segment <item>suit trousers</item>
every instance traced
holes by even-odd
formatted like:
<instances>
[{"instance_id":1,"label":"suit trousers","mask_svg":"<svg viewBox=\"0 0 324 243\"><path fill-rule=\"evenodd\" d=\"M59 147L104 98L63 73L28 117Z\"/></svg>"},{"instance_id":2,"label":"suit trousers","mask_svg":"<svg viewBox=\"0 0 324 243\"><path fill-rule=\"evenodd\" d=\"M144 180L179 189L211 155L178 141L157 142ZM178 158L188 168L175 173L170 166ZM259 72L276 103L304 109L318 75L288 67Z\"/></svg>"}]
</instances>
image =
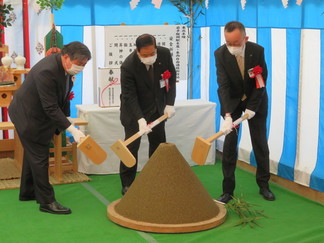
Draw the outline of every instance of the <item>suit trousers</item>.
<instances>
[{"instance_id":1,"label":"suit trousers","mask_svg":"<svg viewBox=\"0 0 324 243\"><path fill-rule=\"evenodd\" d=\"M266 134L266 118L267 116L266 111L264 114L256 112L255 116L248 121L249 128L253 151L255 155L257 165L256 176L256 182L260 188L269 188L268 182L270 178L269 165L269 151ZM222 162L223 180L223 193L228 193L233 194L235 187L235 172L238 154L237 147L239 128L237 128L227 135L226 135L223 148L223 158ZM232 114L231 113L233 121L239 118L242 114L245 109L243 101L241 104Z\"/></svg>"},{"instance_id":2,"label":"suit trousers","mask_svg":"<svg viewBox=\"0 0 324 243\"><path fill-rule=\"evenodd\" d=\"M120 173L121 183L123 187L127 186L128 188L132 184L135 179L136 174L137 170L138 160L138 151L140 146L141 138L138 139L131 143L127 147L132 154L136 160L136 164L130 168L126 166L120 160ZM151 133L147 134L149 143L149 158L155 151L160 143L166 142L165 127L165 122L161 122L161 123L154 127ZM138 132L139 128L137 122L129 126L124 126L125 136L125 140L133 135ZM160 117L159 113L154 113L148 121L146 122L149 123Z\"/></svg>"},{"instance_id":3,"label":"suit trousers","mask_svg":"<svg viewBox=\"0 0 324 243\"><path fill-rule=\"evenodd\" d=\"M49 168L49 144L45 144L37 143L28 139L23 136L17 131L19 137L24 148L23 163L19 198L36 198L37 203L42 204L47 204L51 203L55 201L54 190L49 181L48 166Z\"/></svg>"}]
</instances>

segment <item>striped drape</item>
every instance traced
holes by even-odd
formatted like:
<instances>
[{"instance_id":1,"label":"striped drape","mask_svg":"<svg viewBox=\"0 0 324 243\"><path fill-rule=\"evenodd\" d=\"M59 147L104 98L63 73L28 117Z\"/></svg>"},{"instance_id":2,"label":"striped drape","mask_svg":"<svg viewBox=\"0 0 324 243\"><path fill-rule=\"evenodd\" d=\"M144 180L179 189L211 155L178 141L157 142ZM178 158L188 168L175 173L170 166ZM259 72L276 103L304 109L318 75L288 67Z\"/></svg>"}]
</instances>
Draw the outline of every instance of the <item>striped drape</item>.
<instances>
[{"instance_id":1,"label":"striped drape","mask_svg":"<svg viewBox=\"0 0 324 243\"><path fill-rule=\"evenodd\" d=\"M269 111L267 123L271 165L271 172L280 176L320 191L324 193L324 143L323 139L324 133L324 27L324 0L303 1L301 6L293 3L284 8L281 0L248 0L243 11L240 0L209 0L208 9L202 9L204 14L199 16L195 23L193 35L193 97L208 100L218 104L215 60L213 53L218 47L224 43L223 34L223 27L228 21L237 20L244 23L251 41L256 42L265 47L265 54L269 72L267 87L269 98ZM81 41L88 45L92 52L93 58L83 73L78 75L76 84L74 88L75 97L71 105L97 103L97 88L95 84L97 67L104 67L104 25L119 25L123 22L127 25L161 25L165 23L174 24L184 24L188 19L182 14L168 1L164 1L160 9L156 9L149 1L140 1L135 10L130 10L129 0L88 0L86 1L65 1L63 9L55 13L55 21L64 37L64 43L76 40ZM35 48L37 41L42 41L45 33L49 31L48 25L49 21L48 13L30 15L30 25L38 27L30 29L30 47L32 54L31 65L35 64L43 55L37 53ZM252 149L247 124L244 123L241 130L239 148L239 159L255 166L255 160ZM20 52L21 40L18 21L14 26L6 29L7 42L11 51L16 48ZM222 122L219 110L220 106L216 105L216 131ZM217 148L222 149L222 139L217 142ZM75 117L77 112L74 108L71 115ZM31 3L30 12L34 11ZM21 18L18 12L17 19Z\"/></svg>"}]
</instances>

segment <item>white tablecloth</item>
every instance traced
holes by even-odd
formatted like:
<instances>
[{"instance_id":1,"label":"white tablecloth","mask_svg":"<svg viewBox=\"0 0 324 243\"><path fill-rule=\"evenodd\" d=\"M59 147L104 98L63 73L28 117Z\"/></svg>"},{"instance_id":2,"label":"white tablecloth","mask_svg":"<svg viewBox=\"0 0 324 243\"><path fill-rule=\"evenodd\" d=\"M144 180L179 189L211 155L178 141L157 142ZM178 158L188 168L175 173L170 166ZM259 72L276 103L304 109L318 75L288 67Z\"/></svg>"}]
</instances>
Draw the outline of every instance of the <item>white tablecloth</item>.
<instances>
[{"instance_id":1,"label":"white tablecloth","mask_svg":"<svg viewBox=\"0 0 324 243\"><path fill-rule=\"evenodd\" d=\"M109 147L119 139L124 140L124 131L119 118L120 112L118 107L101 108L96 104L90 105L77 105L79 117L88 121L88 125L80 128L87 135L91 135L94 140L107 152L107 159L100 165L93 164L81 151L78 151L78 171L88 174L102 174L119 173L119 166L120 160ZM196 165L191 159L191 154L195 139L198 135L206 139L215 133L215 112L216 104L214 103L201 100L183 100L175 102L176 115L166 122L166 132L167 142L174 143L183 156L190 165ZM140 171L148 159L148 140L146 134L141 139L141 144L138 155L138 170ZM215 160L215 148L213 143L205 164L214 164Z\"/></svg>"}]
</instances>

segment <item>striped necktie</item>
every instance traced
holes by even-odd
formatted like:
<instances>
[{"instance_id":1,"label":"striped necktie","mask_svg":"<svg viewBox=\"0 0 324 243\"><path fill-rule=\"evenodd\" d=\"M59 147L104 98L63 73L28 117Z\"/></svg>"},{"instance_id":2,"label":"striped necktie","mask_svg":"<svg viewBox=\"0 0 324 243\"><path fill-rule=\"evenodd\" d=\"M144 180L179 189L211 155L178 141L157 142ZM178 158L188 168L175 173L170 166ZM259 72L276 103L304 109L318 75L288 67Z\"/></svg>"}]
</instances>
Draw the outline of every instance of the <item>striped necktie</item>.
<instances>
[{"instance_id":1,"label":"striped necktie","mask_svg":"<svg viewBox=\"0 0 324 243\"><path fill-rule=\"evenodd\" d=\"M241 73L243 80L244 78L244 60L242 56L238 55L237 57L236 55L236 59Z\"/></svg>"}]
</instances>

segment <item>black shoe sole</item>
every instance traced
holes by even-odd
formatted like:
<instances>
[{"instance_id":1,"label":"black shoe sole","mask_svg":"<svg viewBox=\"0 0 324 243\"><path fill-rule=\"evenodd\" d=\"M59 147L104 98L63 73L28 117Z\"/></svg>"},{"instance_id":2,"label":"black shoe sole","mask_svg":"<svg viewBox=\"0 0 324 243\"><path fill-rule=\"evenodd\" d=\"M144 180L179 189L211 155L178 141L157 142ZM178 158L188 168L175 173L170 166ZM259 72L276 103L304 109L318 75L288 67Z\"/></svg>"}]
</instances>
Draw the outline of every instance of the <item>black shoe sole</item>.
<instances>
[{"instance_id":1,"label":"black shoe sole","mask_svg":"<svg viewBox=\"0 0 324 243\"><path fill-rule=\"evenodd\" d=\"M265 197L261 194L265 200L270 201L275 201L275 198L269 198Z\"/></svg>"},{"instance_id":2,"label":"black shoe sole","mask_svg":"<svg viewBox=\"0 0 324 243\"><path fill-rule=\"evenodd\" d=\"M42 212L44 212L54 214L71 214L72 213L70 209L70 211L53 211L42 208L38 209Z\"/></svg>"},{"instance_id":3,"label":"black shoe sole","mask_svg":"<svg viewBox=\"0 0 324 243\"><path fill-rule=\"evenodd\" d=\"M270 198L266 197L261 193L259 193L265 200L270 201L274 201L275 200L275 196L274 198Z\"/></svg>"}]
</instances>

